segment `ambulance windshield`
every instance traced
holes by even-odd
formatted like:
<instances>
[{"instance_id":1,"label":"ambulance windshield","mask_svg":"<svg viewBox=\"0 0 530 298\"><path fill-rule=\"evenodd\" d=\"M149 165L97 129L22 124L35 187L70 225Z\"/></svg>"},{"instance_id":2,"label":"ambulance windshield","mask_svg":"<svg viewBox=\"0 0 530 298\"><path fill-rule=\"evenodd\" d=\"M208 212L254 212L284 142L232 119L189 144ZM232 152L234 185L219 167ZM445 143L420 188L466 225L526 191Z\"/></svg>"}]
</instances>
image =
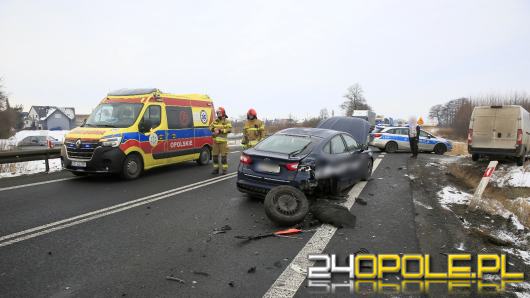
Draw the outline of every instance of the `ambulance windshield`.
<instances>
[{"instance_id":1,"label":"ambulance windshield","mask_svg":"<svg viewBox=\"0 0 530 298\"><path fill-rule=\"evenodd\" d=\"M139 103L105 103L99 105L92 113L84 125L87 127L104 127L123 128L130 127L136 120L142 108L143 104Z\"/></svg>"}]
</instances>

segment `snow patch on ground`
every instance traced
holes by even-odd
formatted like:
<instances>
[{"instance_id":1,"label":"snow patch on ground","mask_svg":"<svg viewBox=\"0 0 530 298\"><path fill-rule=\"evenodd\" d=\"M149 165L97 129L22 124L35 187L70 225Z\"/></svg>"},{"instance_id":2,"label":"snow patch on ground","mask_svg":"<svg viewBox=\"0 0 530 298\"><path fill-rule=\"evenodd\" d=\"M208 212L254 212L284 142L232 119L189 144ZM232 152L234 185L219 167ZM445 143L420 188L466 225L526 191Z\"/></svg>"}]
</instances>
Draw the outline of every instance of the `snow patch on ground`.
<instances>
[{"instance_id":1,"label":"snow patch on ground","mask_svg":"<svg viewBox=\"0 0 530 298\"><path fill-rule=\"evenodd\" d=\"M524 245L526 244L526 240L522 239L518 236L508 231L504 230L498 230L493 232L492 231L493 237L494 236L499 239L519 246Z\"/></svg>"},{"instance_id":2,"label":"snow patch on ground","mask_svg":"<svg viewBox=\"0 0 530 298\"><path fill-rule=\"evenodd\" d=\"M522 298L529 298L530 296L530 283L528 282L524 282L520 283L517 283L512 286L512 288L519 290L521 291L519 292L513 292L517 297Z\"/></svg>"},{"instance_id":3,"label":"snow patch on ground","mask_svg":"<svg viewBox=\"0 0 530 298\"><path fill-rule=\"evenodd\" d=\"M528 265L530 265L530 252L528 252L528 251L515 248L504 248L503 251L507 252L520 258L525 263Z\"/></svg>"},{"instance_id":4,"label":"snow patch on ground","mask_svg":"<svg viewBox=\"0 0 530 298\"><path fill-rule=\"evenodd\" d=\"M530 187L530 165L527 164L525 167L514 166L502 165L496 170L492 176L492 182L496 184L497 187L505 187L509 186L514 187Z\"/></svg>"},{"instance_id":5,"label":"snow patch on ground","mask_svg":"<svg viewBox=\"0 0 530 298\"><path fill-rule=\"evenodd\" d=\"M33 161L16 163L6 164L0 165L0 178L16 177L17 176L33 174L45 172L45 160L40 160L38 161ZM50 168L50 172L54 172L62 170L62 166L60 157L55 159L50 159L49 162Z\"/></svg>"},{"instance_id":6,"label":"snow patch on ground","mask_svg":"<svg viewBox=\"0 0 530 298\"><path fill-rule=\"evenodd\" d=\"M444 157L437 158L437 163L444 166L451 164L458 163L463 164L467 164L463 162L469 160L462 156L442 156ZM433 166L435 165L430 165Z\"/></svg>"},{"instance_id":7,"label":"snow patch on ground","mask_svg":"<svg viewBox=\"0 0 530 298\"><path fill-rule=\"evenodd\" d=\"M462 192L453 186L447 186L440 190L437 194L440 203L444 208L449 209L451 205L468 205L473 195L466 193Z\"/></svg>"},{"instance_id":8,"label":"snow patch on ground","mask_svg":"<svg viewBox=\"0 0 530 298\"><path fill-rule=\"evenodd\" d=\"M512 223L515 228L520 231L525 229L524 225L518 220L517 216L515 216L512 212L511 221Z\"/></svg>"}]
</instances>

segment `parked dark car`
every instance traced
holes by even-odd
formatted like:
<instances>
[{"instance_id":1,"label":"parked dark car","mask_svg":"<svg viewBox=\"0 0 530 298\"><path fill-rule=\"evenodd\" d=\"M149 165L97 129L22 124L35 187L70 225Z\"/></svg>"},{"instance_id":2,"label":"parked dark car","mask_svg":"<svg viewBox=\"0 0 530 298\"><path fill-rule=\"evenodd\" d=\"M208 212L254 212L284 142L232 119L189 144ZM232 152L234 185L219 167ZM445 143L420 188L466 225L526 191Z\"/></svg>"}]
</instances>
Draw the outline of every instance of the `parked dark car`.
<instances>
[{"instance_id":1,"label":"parked dark car","mask_svg":"<svg viewBox=\"0 0 530 298\"><path fill-rule=\"evenodd\" d=\"M17 149L24 150L33 150L44 149L48 147L50 145L53 147L59 147L62 143L62 142L50 136L40 135L36 135L38 136L28 136L17 143L16 147ZM50 142L50 144L47 143Z\"/></svg>"},{"instance_id":2,"label":"parked dark car","mask_svg":"<svg viewBox=\"0 0 530 298\"><path fill-rule=\"evenodd\" d=\"M336 130L315 128L289 128L281 131L267 138L253 148L244 151L241 156L238 171L237 186L239 191L255 196L266 196L268 192L280 186L289 186L302 192L306 195L320 194L339 194L348 189L359 180L367 180L371 175L373 163L372 153L366 145L358 143L350 134ZM297 217L302 209L307 209L307 199L299 196L290 191L274 193L275 197L265 201L266 205L273 204L272 208L281 216L282 214L286 217L283 223L291 222L288 218Z\"/></svg>"}]
</instances>

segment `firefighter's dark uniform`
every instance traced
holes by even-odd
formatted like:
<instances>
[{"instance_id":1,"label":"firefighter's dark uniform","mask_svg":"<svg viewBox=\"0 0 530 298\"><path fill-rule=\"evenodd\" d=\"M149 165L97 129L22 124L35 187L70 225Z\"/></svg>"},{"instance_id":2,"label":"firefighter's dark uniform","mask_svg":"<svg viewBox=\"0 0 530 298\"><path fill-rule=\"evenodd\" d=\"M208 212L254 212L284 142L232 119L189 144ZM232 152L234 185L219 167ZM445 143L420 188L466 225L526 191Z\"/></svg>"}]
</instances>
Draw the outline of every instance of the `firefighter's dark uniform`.
<instances>
[{"instance_id":1,"label":"firefighter's dark uniform","mask_svg":"<svg viewBox=\"0 0 530 298\"><path fill-rule=\"evenodd\" d=\"M247 120L244 125L243 132L243 139L242 144L245 149L253 147L265 137L265 127L263 121L256 118L251 120Z\"/></svg>"},{"instance_id":2,"label":"firefighter's dark uniform","mask_svg":"<svg viewBox=\"0 0 530 298\"><path fill-rule=\"evenodd\" d=\"M213 134L213 148L212 152L213 158L213 163L214 173L219 170L219 155L221 156L221 160L223 172L225 174L228 168L227 157L228 151L227 138L227 134L231 132L232 126L229 120L225 116L221 119L217 118L214 122L211 123L210 128ZM215 134L215 129L219 129L219 134Z\"/></svg>"}]
</instances>

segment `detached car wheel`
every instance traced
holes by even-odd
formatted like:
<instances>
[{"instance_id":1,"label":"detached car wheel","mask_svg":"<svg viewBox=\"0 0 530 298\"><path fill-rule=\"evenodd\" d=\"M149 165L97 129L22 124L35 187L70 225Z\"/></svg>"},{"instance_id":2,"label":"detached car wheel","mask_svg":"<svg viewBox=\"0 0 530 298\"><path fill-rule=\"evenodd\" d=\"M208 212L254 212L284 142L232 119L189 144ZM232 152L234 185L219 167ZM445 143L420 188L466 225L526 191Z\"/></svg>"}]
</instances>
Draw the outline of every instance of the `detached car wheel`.
<instances>
[{"instance_id":1,"label":"detached car wheel","mask_svg":"<svg viewBox=\"0 0 530 298\"><path fill-rule=\"evenodd\" d=\"M205 146L201 149L199 157L200 158L195 161L200 165L205 165L209 163L211 153L209 148Z\"/></svg>"},{"instance_id":2,"label":"detached car wheel","mask_svg":"<svg viewBox=\"0 0 530 298\"><path fill-rule=\"evenodd\" d=\"M143 169L143 163L141 159L138 155L134 154L129 154L125 159L123 163L123 166L121 174L122 178L129 180L131 180L135 179L139 177Z\"/></svg>"},{"instance_id":3,"label":"detached car wheel","mask_svg":"<svg viewBox=\"0 0 530 298\"><path fill-rule=\"evenodd\" d=\"M270 190L265 198L264 204L267 217L272 221L283 226L290 226L301 222L305 217L309 211L309 203L304 193L298 189L291 186L279 186Z\"/></svg>"}]
</instances>

